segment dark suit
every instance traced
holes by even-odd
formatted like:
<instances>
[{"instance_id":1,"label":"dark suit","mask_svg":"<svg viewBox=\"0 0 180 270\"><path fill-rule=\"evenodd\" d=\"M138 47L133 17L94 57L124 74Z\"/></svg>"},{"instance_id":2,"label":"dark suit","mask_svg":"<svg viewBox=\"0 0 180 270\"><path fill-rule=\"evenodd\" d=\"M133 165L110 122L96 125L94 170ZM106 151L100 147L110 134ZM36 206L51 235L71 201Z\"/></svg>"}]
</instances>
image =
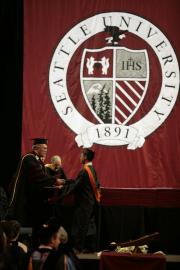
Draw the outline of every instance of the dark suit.
<instances>
[{"instance_id":1,"label":"dark suit","mask_svg":"<svg viewBox=\"0 0 180 270\"><path fill-rule=\"evenodd\" d=\"M44 193L45 187L55 185L56 178L53 176L47 176L44 165L39 156L34 152L32 152L22 157L20 162L16 173L11 183L10 202L10 206L12 210L12 217L20 222L22 226L36 226L45 222L48 217L45 209L46 205L46 198L44 197Z\"/></svg>"}]
</instances>

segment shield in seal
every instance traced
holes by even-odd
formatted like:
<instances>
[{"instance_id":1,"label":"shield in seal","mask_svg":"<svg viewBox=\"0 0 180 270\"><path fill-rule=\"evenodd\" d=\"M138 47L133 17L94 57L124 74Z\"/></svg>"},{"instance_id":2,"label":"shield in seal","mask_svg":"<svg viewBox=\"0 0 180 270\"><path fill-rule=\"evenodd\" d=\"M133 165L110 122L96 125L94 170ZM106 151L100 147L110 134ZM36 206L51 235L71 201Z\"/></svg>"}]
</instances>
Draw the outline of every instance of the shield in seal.
<instances>
[{"instance_id":1,"label":"shield in seal","mask_svg":"<svg viewBox=\"0 0 180 270\"><path fill-rule=\"evenodd\" d=\"M149 80L149 60L147 52L145 49L141 50L133 50L123 47L117 47L114 46L97 49L84 49L82 56L80 70L80 76L81 88L86 102L89 108L100 124L106 123L125 125L131 119L138 109L142 102L147 91Z\"/></svg>"}]
</instances>

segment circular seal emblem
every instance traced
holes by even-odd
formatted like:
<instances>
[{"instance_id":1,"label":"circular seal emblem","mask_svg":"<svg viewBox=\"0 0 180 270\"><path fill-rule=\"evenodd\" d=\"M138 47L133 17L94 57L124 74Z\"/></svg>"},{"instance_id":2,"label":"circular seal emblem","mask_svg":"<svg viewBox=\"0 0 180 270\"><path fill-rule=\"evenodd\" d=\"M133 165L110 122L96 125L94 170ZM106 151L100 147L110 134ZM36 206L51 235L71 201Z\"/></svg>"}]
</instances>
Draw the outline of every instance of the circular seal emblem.
<instances>
[{"instance_id":1,"label":"circular seal emblem","mask_svg":"<svg viewBox=\"0 0 180 270\"><path fill-rule=\"evenodd\" d=\"M146 137L156 130L165 120L171 112L177 98L179 87L179 71L178 62L174 51L169 41L163 33L154 25L150 22L133 14L120 12L112 12L108 13L102 13L86 19L73 27L59 42L52 58L49 71L49 85L51 98L58 114L71 130L76 133L75 139L78 146L91 147L94 143L111 146L126 145L128 149L135 149L143 146Z\"/></svg>"}]
</instances>

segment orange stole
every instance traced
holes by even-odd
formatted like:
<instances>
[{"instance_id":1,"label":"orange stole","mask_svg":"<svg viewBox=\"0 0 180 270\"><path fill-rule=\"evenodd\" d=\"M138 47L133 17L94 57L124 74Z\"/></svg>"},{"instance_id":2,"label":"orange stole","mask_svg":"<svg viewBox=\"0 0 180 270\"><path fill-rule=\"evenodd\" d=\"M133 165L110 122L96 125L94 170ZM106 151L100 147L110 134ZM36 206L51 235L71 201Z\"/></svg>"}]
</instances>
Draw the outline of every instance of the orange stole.
<instances>
[{"instance_id":1,"label":"orange stole","mask_svg":"<svg viewBox=\"0 0 180 270\"><path fill-rule=\"evenodd\" d=\"M100 202L101 196L101 194L98 188L97 188L93 174L88 166L89 165L84 165L84 169L87 171L90 181L95 197L97 202Z\"/></svg>"}]
</instances>

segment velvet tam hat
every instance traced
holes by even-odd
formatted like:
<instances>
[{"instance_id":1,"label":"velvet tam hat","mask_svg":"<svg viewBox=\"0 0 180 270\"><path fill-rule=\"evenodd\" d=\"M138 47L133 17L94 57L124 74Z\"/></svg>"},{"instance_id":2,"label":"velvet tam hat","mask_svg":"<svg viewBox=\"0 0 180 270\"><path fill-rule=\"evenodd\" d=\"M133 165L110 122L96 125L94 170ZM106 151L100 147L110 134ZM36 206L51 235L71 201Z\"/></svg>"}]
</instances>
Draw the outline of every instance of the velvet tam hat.
<instances>
[{"instance_id":1,"label":"velvet tam hat","mask_svg":"<svg viewBox=\"0 0 180 270\"><path fill-rule=\"evenodd\" d=\"M47 146L48 140L49 139L43 138L33 138L32 141L33 141L33 145L40 144L46 144Z\"/></svg>"}]
</instances>

